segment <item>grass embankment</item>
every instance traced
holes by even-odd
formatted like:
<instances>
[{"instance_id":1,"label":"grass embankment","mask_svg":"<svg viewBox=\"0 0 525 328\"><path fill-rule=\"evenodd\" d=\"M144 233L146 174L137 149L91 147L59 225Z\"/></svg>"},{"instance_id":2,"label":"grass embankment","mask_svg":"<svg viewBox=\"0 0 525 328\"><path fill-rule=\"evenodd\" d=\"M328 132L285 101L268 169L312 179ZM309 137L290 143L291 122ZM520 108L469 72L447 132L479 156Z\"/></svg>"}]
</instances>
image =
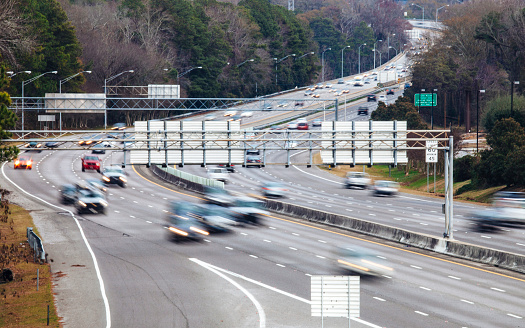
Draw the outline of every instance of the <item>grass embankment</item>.
<instances>
[{"instance_id":1,"label":"grass embankment","mask_svg":"<svg viewBox=\"0 0 525 328\"><path fill-rule=\"evenodd\" d=\"M0 273L7 268L13 272L13 280L0 285L0 327L47 327L47 308L49 304L49 327L62 327L55 310L52 288L52 279L49 265L33 263L33 251L27 243L26 232L26 227L33 227L32 218L26 210L15 205L3 202L0 217ZM39 284L37 292L37 269L39 269ZM8 213L3 213L8 205ZM34 227L34 232L39 234Z\"/></svg>"},{"instance_id":2,"label":"grass embankment","mask_svg":"<svg viewBox=\"0 0 525 328\"><path fill-rule=\"evenodd\" d=\"M372 180L390 180L399 182L401 187L401 191L414 194L439 197L444 198L445 188L445 182L443 176L436 175L436 188L434 193L434 186L433 167L431 166L427 193L427 177L426 172L423 173L416 170L412 170L405 172L404 166L389 169L388 165L375 165L371 167L365 167L364 170L369 174ZM454 199L458 200L482 203L490 203L492 195L496 192L505 188L505 186L499 186L486 189L469 191L456 195L457 190L463 186L470 183L470 180L466 181L454 183ZM358 165L352 168L348 165L338 165L337 167L329 169L328 165L321 165L320 168L326 170L335 175L344 178L349 171L363 171L363 165ZM321 159L319 153L314 156L314 163L321 163Z\"/></svg>"}]
</instances>

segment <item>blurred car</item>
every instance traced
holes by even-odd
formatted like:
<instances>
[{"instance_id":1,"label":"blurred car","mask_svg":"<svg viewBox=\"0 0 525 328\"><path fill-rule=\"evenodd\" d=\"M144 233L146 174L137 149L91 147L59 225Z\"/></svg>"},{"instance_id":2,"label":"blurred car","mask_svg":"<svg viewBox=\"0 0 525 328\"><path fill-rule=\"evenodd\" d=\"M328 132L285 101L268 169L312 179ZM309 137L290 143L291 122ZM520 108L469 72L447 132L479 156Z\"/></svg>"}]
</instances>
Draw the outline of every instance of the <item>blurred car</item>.
<instances>
[{"instance_id":1,"label":"blurred car","mask_svg":"<svg viewBox=\"0 0 525 328\"><path fill-rule=\"evenodd\" d=\"M59 145L59 143L57 142L46 142L45 145L46 148L57 148Z\"/></svg>"},{"instance_id":2,"label":"blurred car","mask_svg":"<svg viewBox=\"0 0 525 328\"><path fill-rule=\"evenodd\" d=\"M101 171L101 162L99 157L98 156L90 155L85 155L81 158L82 166L82 172L85 172L85 170L95 170L100 173Z\"/></svg>"},{"instance_id":3,"label":"blurred car","mask_svg":"<svg viewBox=\"0 0 525 328\"><path fill-rule=\"evenodd\" d=\"M77 192L77 201L75 202L75 206L77 214L88 213L99 213L106 214L106 211L108 204L103 194L93 189L88 190L84 189Z\"/></svg>"},{"instance_id":4,"label":"blurred car","mask_svg":"<svg viewBox=\"0 0 525 328\"><path fill-rule=\"evenodd\" d=\"M232 226L238 225L238 222L233 217L229 208L213 204L199 204L183 201L171 202L172 209L177 215L194 218L204 227L207 232L226 232L230 231Z\"/></svg>"},{"instance_id":5,"label":"blurred car","mask_svg":"<svg viewBox=\"0 0 525 328\"><path fill-rule=\"evenodd\" d=\"M314 119L312 122L312 126L321 126L322 124L322 120L320 119Z\"/></svg>"},{"instance_id":6,"label":"blurred car","mask_svg":"<svg viewBox=\"0 0 525 328\"><path fill-rule=\"evenodd\" d=\"M295 106L304 106L304 102L302 101L296 101L295 104Z\"/></svg>"},{"instance_id":7,"label":"blurred car","mask_svg":"<svg viewBox=\"0 0 525 328\"><path fill-rule=\"evenodd\" d=\"M115 123L112 127L111 129L114 130L122 130L126 129L126 124L124 123Z\"/></svg>"},{"instance_id":8,"label":"blurred car","mask_svg":"<svg viewBox=\"0 0 525 328\"><path fill-rule=\"evenodd\" d=\"M105 145L101 143L92 147L92 149L91 149L93 154L105 154L106 151L105 146Z\"/></svg>"},{"instance_id":9,"label":"blurred car","mask_svg":"<svg viewBox=\"0 0 525 328\"><path fill-rule=\"evenodd\" d=\"M216 115L211 113L209 114L204 115L204 119L205 121L214 120L216 117Z\"/></svg>"},{"instance_id":10,"label":"blurred car","mask_svg":"<svg viewBox=\"0 0 525 328\"><path fill-rule=\"evenodd\" d=\"M258 149L250 149L246 150L246 155L260 155L260 150Z\"/></svg>"},{"instance_id":11,"label":"blurred car","mask_svg":"<svg viewBox=\"0 0 525 328\"><path fill-rule=\"evenodd\" d=\"M348 172L346 176L346 178L344 182L346 188L351 188L355 187L363 189L367 189L370 185L371 184L371 180L366 172Z\"/></svg>"},{"instance_id":12,"label":"blurred car","mask_svg":"<svg viewBox=\"0 0 525 328\"><path fill-rule=\"evenodd\" d=\"M241 117L251 117L253 116L253 112L251 111L244 111L241 113Z\"/></svg>"},{"instance_id":13,"label":"blurred car","mask_svg":"<svg viewBox=\"0 0 525 328\"><path fill-rule=\"evenodd\" d=\"M31 170L33 162L31 157L26 155L20 155L19 157L14 160L14 169L26 169Z\"/></svg>"},{"instance_id":14,"label":"blurred car","mask_svg":"<svg viewBox=\"0 0 525 328\"><path fill-rule=\"evenodd\" d=\"M229 121L241 121L242 117L241 115L237 114L234 115L229 117L228 120Z\"/></svg>"},{"instance_id":15,"label":"blurred car","mask_svg":"<svg viewBox=\"0 0 525 328\"><path fill-rule=\"evenodd\" d=\"M313 93L314 92L310 90L306 90L308 91L305 91L304 96L311 96Z\"/></svg>"},{"instance_id":16,"label":"blurred car","mask_svg":"<svg viewBox=\"0 0 525 328\"><path fill-rule=\"evenodd\" d=\"M218 167L220 167L225 168L228 172L233 173L235 172L235 166L234 164L228 165L223 164L219 164Z\"/></svg>"},{"instance_id":17,"label":"blurred car","mask_svg":"<svg viewBox=\"0 0 525 328\"><path fill-rule=\"evenodd\" d=\"M237 111L236 110L232 110L230 111L226 111L224 114L225 117L232 116L236 115L237 113Z\"/></svg>"},{"instance_id":18,"label":"blurred car","mask_svg":"<svg viewBox=\"0 0 525 328\"><path fill-rule=\"evenodd\" d=\"M387 101L387 99L386 95L379 95L378 101L381 101L386 103Z\"/></svg>"},{"instance_id":19,"label":"blurred car","mask_svg":"<svg viewBox=\"0 0 525 328\"><path fill-rule=\"evenodd\" d=\"M394 95L395 93L393 89L387 89L386 94L387 95Z\"/></svg>"},{"instance_id":20,"label":"blurred car","mask_svg":"<svg viewBox=\"0 0 525 328\"><path fill-rule=\"evenodd\" d=\"M367 102L377 101L377 99L376 95L372 94L370 95L368 95L367 98Z\"/></svg>"},{"instance_id":21,"label":"blurred car","mask_svg":"<svg viewBox=\"0 0 525 328\"><path fill-rule=\"evenodd\" d=\"M28 143L27 144L23 146L32 150L37 150L35 151L41 152L42 150L42 144L38 142L34 141Z\"/></svg>"},{"instance_id":22,"label":"blurred car","mask_svg":"<svg viewBox=\"0 0 525 328\"><path fill-rule=\"evenodd\" d=\"M207 173L209 179L220 181L226 184L227 183L229 182L229 173L227 169L222 167L218 167L216 168L210 168Z\"/></svg>"},{"instance_id":23,"label":"blurred car","mask_svg":"<svg viewBox=\"0 0 525 328\"><path fill-rule=\"evenodd\" d=\"M116 184L123 188L126 187L127 179L125 175L124 171L121 167L115 166L111 166L107 167L104 167L103 171L102 172L102 180L107 184Z\"/></svg>"},{"instance_id":24,"label":"blurred car","mask_svg":"<svg viewBox=\"0 0 525 328\"><path fill-rule=\"evenodd\" d=\"M264 215L269 213L263 209L264 205L263 201L247 196L240 195L234 197L233 201L229 207L235 220L243 224L250 224L259 225Z\"/></svg>"},{"instance_id":25,"label":"blurred car","mask_svg":"<svg viewBox=\"0 0 525 328\"><path fill-rule=\"evenodd\" d=\"M296 122L289 122L287 125L287 129L297 129L298 123Z\"/></svg>"},{"instance_id":26,"label":"blurred car","mask_svg":"<svg viewBox=\"0 0 525 328\"><path fill-rule=\"evenodd\" d=\"M363 86L363 82L359 80L357 81L355 81L353 85L357 87Z\"/></svg>"},{"instance_id":27,"label":"blurred car","mask_svg":"<svg viewBox=\"0 0 525 328\"><path fill-rule=\"evenodd\" d=\"M172 201L169 206L167 218L167 224L166 228L169 233L169 239L178 242L182 240L199 240L203 237L209 235L209 233L201 222L196 218L194 216L193 212L194 208L191 203L186 202Z\"/></svg>"},{"instance_id":28,"label":"blurred car","mask_svg":"<svg viewBox=\"0 0 525 328\"><path fill-rule=\"evenodd\" d=\"M309 127L307 122L301 122L297 123L297 130L308 130Z\"/></svg>"},{"instance_id":29,"label":"blurred car","mask_svg":"<svg viewBox=\"0 0 525 328\"><path fill-rule=\"evenodd\" d=\"M204 193L204 198L206 203L210 204L214 204L222 206L230 206L233 202L233 195L232 195L226 190L222 188L206 187L205 186Z\"/></svg>"},{"instance_id":30,"label":"blurred car","mask_svg":"<svg viewBox=\"0 0 525 328\"><path fill-rule=\"evenodd\" d=\"M498 230L503 227L512 228L521 228L525 226L525 193L521 192L515 192L501 191L494 194L492 202L492 206L484 210L478 211L471 214L471 218L474 222L476 231L491 231Z\"/></svg>"},{"instance_id":31,"label":"blurred car","mask_svg":"<svg viewBox=\"0 0 525 328\"><path fill-rule=\"evenodd\" d=\"M93 178L89 179L84 180L87 184L89 186L104 193L108 192L107 191L107 188L103 181L99 179Z\"/></svg>"},{"instance_id":32,"label":"blurred car","mask_svg":"<svg viewBox=\"0 0 525 328\"><path fill-rule=\"evenodd\" d=\"M251 155L246 157L246 167L254 166L261 167L264 165L260 156Z\"/></svg>"},{"instance_id":33,"label":"blurred car","mask_svg":"<svg viewBox=\"0 0 525 328\"><path fill-rule=\"evenodd\" d=\"M368 115L368 107L364 106L359 106L358 108L357 115Z\"/></svg>"},{"instance_id":34,"label":"blurred car","mask_svg":"<svg viewBox=\"0 0 525 328\"><path fill-rule=\"evenodd\" d=\"M344 79L339 79L338 82L338 84L344 84L345 83Z\"/></svg>"},{"instance_id":35,"label":"blurred car","mask_svg":"<svg viewBox=\"0 0 525 328\"><path fill-rule=\"evenodd\" d=\"M366 276L371 276L390 275L394 273L394 269L387 264L389 263L380 256L369 250L364 248L353 246L343 247L337 248L335 252L339 268L348 272Z\"/></svg>"},{"instance_id":36,"label":"blurred car","mask_svg":"<svg viewBox=\"0 0 525 328\"><path fill-rule=\"evenodd\" d=\"M61 186L59 190L60 194L60 202L63 204L74 204L77 200L77 187L71 184L66 184Z\"/></svg>"},{"instance_id":37,"label":"blurred car","mask_svg":"<svg viewBox=\"0 0 525 328\"><path fill-rule=\"evenodd\" d=\"M282 183L276 182L267 182L261 186L261 192L263 196L268 197L284 197L288 194L288 190Z\"/></svg>"},{"instance_id":38,"label":"blurred car","mask_svg":"<svg viewBox=\"0 0 525 328\"><path fill-rule=\"evenodd\" d=\"M393 181L383 180L378 180L380 181L376 181L372 188L373 194L376 195L382 195L393 196L397 194L399 190L399 183Z\"/></svg>"},{"instance_id":39,"label":"blurred car","mask_svg":"<svg viewBox=\"0 0 525 328\"><path fill-rule=\"evenodd\" d=\"M78 143L79 145L86 146L91 145L93 143L93 139L95 135L92 135L88 136L83 136L79 142Z\"/></svg>"}]
</instances>

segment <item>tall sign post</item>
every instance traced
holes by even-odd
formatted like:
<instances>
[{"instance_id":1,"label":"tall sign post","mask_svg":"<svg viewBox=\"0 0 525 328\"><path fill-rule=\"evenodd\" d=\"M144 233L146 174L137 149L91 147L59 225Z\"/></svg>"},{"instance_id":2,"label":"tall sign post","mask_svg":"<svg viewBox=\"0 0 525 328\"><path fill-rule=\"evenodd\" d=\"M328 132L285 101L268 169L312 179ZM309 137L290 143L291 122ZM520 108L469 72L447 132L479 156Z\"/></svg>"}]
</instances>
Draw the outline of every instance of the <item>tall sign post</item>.
<instances>
[{"instance_id":1,"label":"tall sign post","mask_svg":"<svg viewBox=\"0 0 525 328\"><path fill-rule=\"evenodd\" d=\"M429 192L429 163L434 163L434 193L435 193L436 185L436 164L438 161L438 153L437 149L438 145L438 141L436 140L427 140L426 143L426 152L427 174L427 192Z\"/></svg>"}]
</instances>

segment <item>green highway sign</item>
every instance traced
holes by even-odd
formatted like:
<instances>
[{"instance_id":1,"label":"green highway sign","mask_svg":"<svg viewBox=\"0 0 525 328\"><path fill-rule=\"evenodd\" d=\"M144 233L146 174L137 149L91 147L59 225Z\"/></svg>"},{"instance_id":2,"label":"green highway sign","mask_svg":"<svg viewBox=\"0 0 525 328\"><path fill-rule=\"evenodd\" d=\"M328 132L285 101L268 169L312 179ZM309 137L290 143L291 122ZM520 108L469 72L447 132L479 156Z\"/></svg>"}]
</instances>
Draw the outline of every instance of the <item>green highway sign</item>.
<instances>
[{"instance_id":1,"label":"green highway sign","mask_svg":"<svg viewBox=\"0 0 525 328\"><path fill-rule=\"evenodd\" d=\"M435 93L423 93L421 94L415 94L415 96L414 100L415 106L424 106L422 107L429 106L437 106L437 94Z\"/></svg>"}]
</instances>

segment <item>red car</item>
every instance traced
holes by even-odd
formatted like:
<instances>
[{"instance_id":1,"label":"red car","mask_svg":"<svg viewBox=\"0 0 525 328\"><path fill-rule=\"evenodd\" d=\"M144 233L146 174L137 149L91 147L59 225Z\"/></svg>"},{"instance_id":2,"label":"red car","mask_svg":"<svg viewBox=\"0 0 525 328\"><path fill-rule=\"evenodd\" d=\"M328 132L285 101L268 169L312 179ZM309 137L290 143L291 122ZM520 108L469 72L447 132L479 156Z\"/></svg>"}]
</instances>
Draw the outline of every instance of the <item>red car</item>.
<instances>
[{"instance_id":1,"label":"red car","mask_svg":"<svg viewBox=\"0 0 525 328\"><path fill-rule=\"evenodd\" d=\"M19 156L14 162L14 169L20 169L20 168L32 170L32 158L28 156Z\"/></svg>"},{"instance_id":2,"label":"red car","mask_svg":"<svg viewBox=\"0 0 525 328\"><path fill-rule=\"evenodd\" d=\"M300 122L299 124L298 122L297 129L298 130L308 130L309 128L308 123L304 122Z\"/></svg>"},{"instance_id":3,"label":"red car","mask_svg":"<svg viewBox=\"0 0 525 328\"><path fill-rule=\"evenodd\" d=\"M101 171L101 162L98 156L89 155L85 155L81 158L82 164L82 172L85 172L86 169L91 170L95 170L100 173Z\"/></svg>"}]
</instances>

